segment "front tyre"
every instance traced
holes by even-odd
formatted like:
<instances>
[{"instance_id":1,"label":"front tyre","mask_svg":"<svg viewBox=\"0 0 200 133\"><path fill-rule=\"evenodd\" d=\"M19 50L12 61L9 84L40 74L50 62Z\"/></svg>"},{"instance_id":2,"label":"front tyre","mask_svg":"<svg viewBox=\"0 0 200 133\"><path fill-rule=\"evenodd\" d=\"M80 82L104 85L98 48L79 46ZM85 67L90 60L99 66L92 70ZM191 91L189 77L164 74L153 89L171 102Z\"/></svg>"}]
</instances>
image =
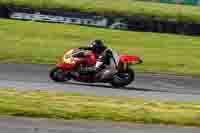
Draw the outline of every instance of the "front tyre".
<instances>
[{"instance_id":1,"label":"front tyre","mask_svg":"<svg viewBox=\"0 0 200 133\"><path fill-rule=\"evenodd\" d=\"M111 84L113 87L117 87L117 88L126 86L133 82L135 79L135 74L134 70L130 69L129 68L126 72L122 72L118 73L115 75L114 76L112 81Z\"/></svg>"},{"instance_id":2,"label":"front tyre","mask_svg":"<svg viewBox=\"0 0 200 133\"><path fill-rule=\"evenodd\" d=\"M55 68L54 68L51 70L49 75L52 80L56 82L62 82L66 81L66 76L65 72L61 69L57 67Z\"/></svg>"}]
</instances>

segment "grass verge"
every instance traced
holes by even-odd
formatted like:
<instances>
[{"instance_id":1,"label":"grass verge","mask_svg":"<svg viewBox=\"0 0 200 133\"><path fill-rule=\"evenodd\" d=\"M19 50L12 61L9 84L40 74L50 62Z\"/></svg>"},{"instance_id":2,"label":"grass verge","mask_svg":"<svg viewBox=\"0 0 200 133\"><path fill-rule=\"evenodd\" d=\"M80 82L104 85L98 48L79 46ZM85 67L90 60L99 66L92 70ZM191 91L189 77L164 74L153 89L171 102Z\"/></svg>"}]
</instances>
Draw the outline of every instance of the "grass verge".
<instances>
[{"instance_id":1,"label":"grass verge","mask_svg":"<svg viewBox=\"0 0 200 133\"><path fill-rule=\"evenodd\" d=\"M37 1L29 0L0 0L0 5L12 6L16 6L31 7L35 9L40 9L38 8L47 9L58 9L74 11L74 10L78 11L108 15L123 15L130 16L139 15L151 17L159 17L163 19L175 19L179 21L200 22L200 16L199 7L189 6L179 5L165 4L150 2L139 1L133 0L118 0L116 3L112 0L78 0L74 1L68 0L41 0Z\"/></svg>"},{"instance_id":2,"label":"grass verge","mask_svg":"<svg viewBox=\"0 0 200 133\"><path fill-rule=\"evenodd\" d=\"M200 38L196 37L183 36L164 34L151 33L133 32L122 31L83 27L72 25L52 24L44 23L26 22L20 21L6 20L0 19L0 62L28 63L47 64L54 64L59 57L68 49L76 47L83 46L87 44L92 40L98 38L105 40L108 46L109 46L123 54L133 54L141 56L144 60L144 64L136 66L137 71L154 72L163 72L179 74L200 75L200 68L199 70L200 63L199 59L200 55L200 48L199 41L200 43Z\"/></svg>"},{"instance_id":3,"label":"grass verge","mask_svg":"<svg viewBox=\"0 0 200 133\"><path fill-rule=\"evenodd\" d=\"M7 116L17 116L30 117L53 118L57 118L71 120L77 119L98 120L118 121L125 122L141 123L156 124L172 124L194 126L200 126L200 104L198 103L165 102L155 101L146 101L142 99L133 98L117 97L104 97L90 96L75 94L66 94L59 92L30 91L17 91L13 89L0 89L0 115Z\"/></svg>"}]
</instances>

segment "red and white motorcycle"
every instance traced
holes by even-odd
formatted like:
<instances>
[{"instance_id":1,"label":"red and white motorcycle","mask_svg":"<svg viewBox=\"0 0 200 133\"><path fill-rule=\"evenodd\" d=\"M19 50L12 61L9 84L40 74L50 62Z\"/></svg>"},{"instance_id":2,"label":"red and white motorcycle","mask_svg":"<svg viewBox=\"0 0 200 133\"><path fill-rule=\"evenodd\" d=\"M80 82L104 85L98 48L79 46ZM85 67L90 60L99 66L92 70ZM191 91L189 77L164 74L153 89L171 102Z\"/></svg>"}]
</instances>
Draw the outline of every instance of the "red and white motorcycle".
<instances>
[{"instance_id":1,"label":"red and white motorcycle","mask_svg":"<svg viewBox=\"0 0 200 133\"><path fill-rule=\"evenodd\" d=\"M71 49L65 53L53 69L51 70L49 75L52 80L58 82L64 82L70 80L74 80L80 82L84 82L91 83L100 82L95 74L87 73L81 73L82 68L95 65L96 61L96 56L94 53L83 50L75 49ZM123 87L128 85L134 81L135 77L135 73L132 67L129 66L137 64L143 63L142 62L141 58L137 56L123 55L118 55L115 51L114 53L114 57L117 63L116 72L116 73L110 76L109 80L106 79L106 82L111 84L112 86L117 87ZM101 81L105 83L105 80ZM102 74L107 74L106 72ZM107 76L105 75L105 77L109 77Z\"/></svg>"}]
</instances>

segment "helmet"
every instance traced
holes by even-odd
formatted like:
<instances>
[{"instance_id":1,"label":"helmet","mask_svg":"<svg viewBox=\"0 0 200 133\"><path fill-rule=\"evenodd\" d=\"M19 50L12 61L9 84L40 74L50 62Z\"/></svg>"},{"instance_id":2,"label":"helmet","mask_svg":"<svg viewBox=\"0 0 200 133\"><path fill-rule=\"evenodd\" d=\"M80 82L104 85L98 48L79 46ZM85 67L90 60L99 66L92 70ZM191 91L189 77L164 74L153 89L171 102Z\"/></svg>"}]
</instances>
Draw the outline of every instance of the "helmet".
<instances>
[{"instance_id":1,"label":"helmet","mask_svg":"<svg viewBox=\"0 0 200 133\"><path fill-rule=\"evenodd\" d=\"M104 44L102 40L96 40L92 41L92 42L89 47L91 47L93 52L97 54L100 54L101 53L107 48Z\"/></svg>"}]
</instances>

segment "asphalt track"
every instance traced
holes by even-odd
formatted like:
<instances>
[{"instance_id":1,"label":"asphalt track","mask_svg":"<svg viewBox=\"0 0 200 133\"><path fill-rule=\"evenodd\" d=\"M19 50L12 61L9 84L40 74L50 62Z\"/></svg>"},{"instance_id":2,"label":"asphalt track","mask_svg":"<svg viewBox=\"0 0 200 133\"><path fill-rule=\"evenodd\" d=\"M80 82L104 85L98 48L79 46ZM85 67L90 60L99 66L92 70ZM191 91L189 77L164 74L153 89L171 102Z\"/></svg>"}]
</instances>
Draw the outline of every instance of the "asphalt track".
<instances>
[{"instance_id":1,"label":"asphalt track","mask_svg":"<svg viewBox=\"0 0 200 133\"><path fill-rule=\"evenodd\" d=\"M48 79L48 74L49 70L54 66L50 65L42 65L20 64L0 64L0 88L15 88L24 90L28 89L39 90L51 90L80 93L93 95L106 96L118 96L139 97L143 97L147 99L158 99L170 101L178 100L179 101L191 101L200 102L200 88L199 90L200 83L200 79L190 77L174 76L170 75L150 74L137 74L137 80L132 84L126 88L118 89L110 87L110 85L106 84L86 84L73 82L61 83L55 83ZM1 117L0 120L0 133L134 133L178 133L186 133L190 132L195 133L199 133L200 128L186 127L167 126L155 125L146 125L130 124L120 123L102 122L76 121L52 120L45 119L41 119L19 118L10 117L5 118Z\"/></svg>"},{"instance_id":2,"label":"asphalt track","mask_svg":"<svg viewBox=\"0 0 200 133\"><path fill-rule=\"evenodd\" d=\"M0 88L6 88L29 89L33 89L61 91L76 93L80 93L85 94L103 96L119 96L136 97L140 97L148 99L159 99L169 101L185 101L200 102L200 78L188 77L170 75L152 74L148 74L136 73L136 81L132 84L125 88L121 88L119 89L113 88L108 84L89 84L73 82L60 83L56 83L50 80L48 77L49 70L55 66L49 65L43 65L21 64L0 64Z\"/></svg>"},{"instance_id":3,"label":"asphalt track","mask_svg":"<svg viewBox=\"0 0 200 133\"><path fill-rule=\"evenodd\" d=\"M190 133L188 132L195 133L199 133L200 129L199 128L191 127L182 127L154 125L144 125L134 124L136 125L125 123L115 123L99 121L92 122L86 121L72 121L56 120L40 119L20 118L0 118L0 133L161 133L159 132L166 133Z\"/></svg>"}]
</instances>

